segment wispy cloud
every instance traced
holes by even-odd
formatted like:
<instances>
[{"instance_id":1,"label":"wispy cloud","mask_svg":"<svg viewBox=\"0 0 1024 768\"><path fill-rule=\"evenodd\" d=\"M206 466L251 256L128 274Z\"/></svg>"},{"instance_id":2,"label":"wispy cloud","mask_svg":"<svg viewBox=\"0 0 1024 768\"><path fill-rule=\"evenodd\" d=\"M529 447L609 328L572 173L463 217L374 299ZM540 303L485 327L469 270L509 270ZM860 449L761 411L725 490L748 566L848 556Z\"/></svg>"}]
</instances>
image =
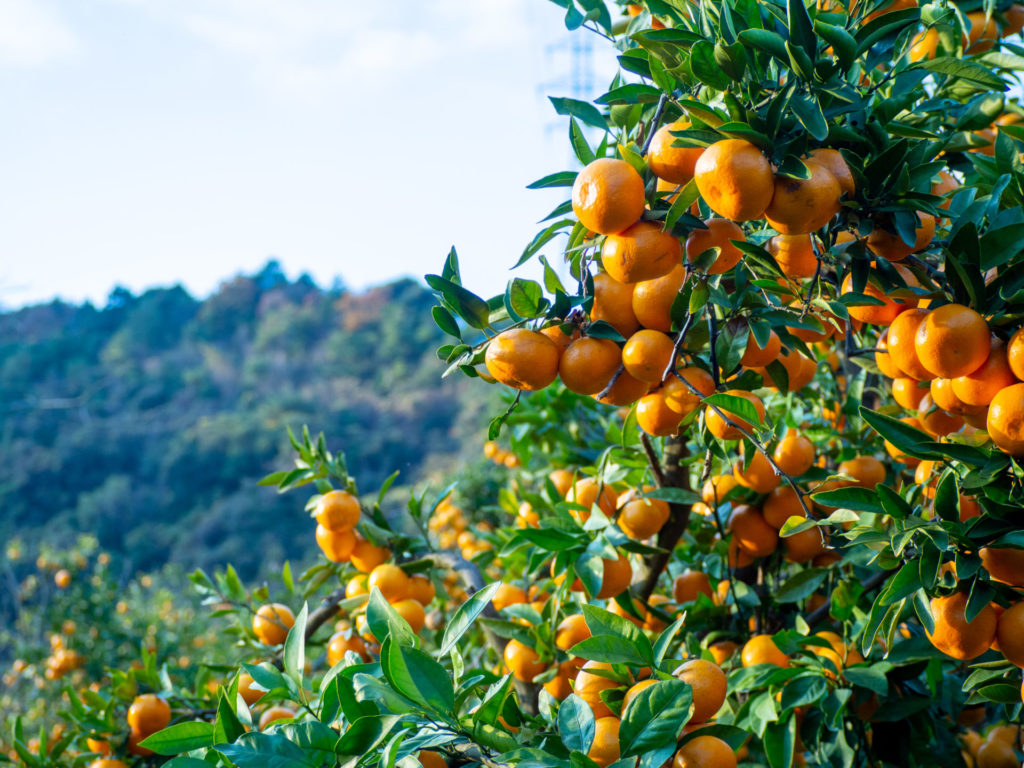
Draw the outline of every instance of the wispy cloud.
<instances>
[{"instance_id":1,"label":"wispy cloud","mask_svg":"<svg viewBox=\"0 0 1024 768\"><path fill-rule=\"evenodd\" d=\"M18 66L33 67L44 66L73 54L79 48L79 42L71 28L53 6L43 0L0 0L0 63Z\"/></svg>"}]
</instances>

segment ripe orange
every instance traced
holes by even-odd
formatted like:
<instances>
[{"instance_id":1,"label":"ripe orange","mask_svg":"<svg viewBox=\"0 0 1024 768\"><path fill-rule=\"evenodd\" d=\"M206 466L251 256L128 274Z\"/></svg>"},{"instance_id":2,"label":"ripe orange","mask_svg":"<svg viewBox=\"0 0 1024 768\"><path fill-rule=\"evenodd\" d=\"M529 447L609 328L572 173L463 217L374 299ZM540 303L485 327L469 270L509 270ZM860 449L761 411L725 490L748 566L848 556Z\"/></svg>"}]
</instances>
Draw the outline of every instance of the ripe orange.
<instances>
[{"instance_id":1,"label":"ripe orange","mask_svg":"<svg viewBox=\"0 0 1024 768\"><path fill-rule=\"evenodd\" d=\"M702 147L678 147L672 146L676 138L671 131L682 131L690 127L689 121L681 120L661 127L657 130L651 140L647 157L648 166L654 175L661 179L677 184L687 184L693 177L696 162L704 151Z\"/></svg>"},{"instance_id":2,"label":"ripe orange","mask_svg":"<svg viewBox=\"0 0 1024 768\"><path fill-rule=\"evenodd\" d=\"M762 634L754 636L747 641L741 652L742 666L747 667L766 663L785 668L789 667L789 657L778 648L770 635Z\"/></svg>"},{"instance_id":3,"label":"ripe orange","mask_svg":"<svg viewBox=\"0 0 1024 768\"><path fill-rule=\"evenodd\" d=\"M280 603L264 604L258 609L252 620L252 629L258 640L266 645L274 646L284 643L289 629L294 625L294 615L290 608Z\"/></svg>"},{"instance_id":4,"label":"ripe orange","mask_svg":"<svg viewBox=\"0 0 1024 768\"><path fill-rule=\"evenodd\" d=\"M788 536L782 539L785 559L789 562L798 563L807 563L825 552L826 548L822 533L822 529L815 527Z\"/></svg>"},{"instance_id":5,"label":"ripe orange","mask_svg":"<svg viewBox=\"0 0 1024 768\"><path fill-rule=\"evenodd\" d=\"M707 269L708 274L722 274L732 269L741 260L742 252L731 241L745 241L745 236L741 228L732 221L724 218L711 218L703 221L707 229L694 229L687 238L685 247L687 262L694 263L702 253L716 247L720 249L718 255Z\"/></svg>"},{"instance_id":6,"label":"ripe orange","mask_svg":"<svg viewBox=\"0 0 1024 768\"><path fill-rule=\"evenodd\" d=\"M960 183L949 173L943 170L938 172L939 181L932 183L931 192L934 195L946 197L945 201L938 207L948 210L951 200L952 195L961 187Z\"/></svg>"},{"instance_id":7,"label":"ripe orange","mask_svg":"<svg viewBox=\"0 0 1024 768\"><path fill-rule=\"evenodd\" d=\"M909 309L911 300L916 305L916 300L903 299L888 295L880 286L878 278L873 275L869 275L868 281L865 285L862 294L869 297L883 301L884 305L876 305L848 306L848 312L852 318L861 322L885 326L889 325L898 314ZM910 271L900 265L896 265L897 271L908 286L917 287L919 283ZM840 293L845 294L853 292L853 273L847 273L843 280Z\"/></svg>"},{"instance_id":8,"label":"ripe orange","mask_svg":"<svg viewBox=\"0 0 1024 768\"><path fill-rule=\"evenodd\" d=\"M546 663L539 661L539 656L535 650L515 639L510 639L506 645L503 654L505 664L515 679L525 682L532 682L534 678L546 669Z\"/></svg>"},{"instance_id":9,"label":"ripe orange","mask_svg":"<svg viewBox=\"0 0 1024 768\"><path fill-rule=\"evenodd\" d=\"M598 393L604 389L622 362L622 352L616 343L608 339L582 337L570 343L562 355L558 367L558 374L563 384L571 391L588 395Z\"/></svg>"},{"instance_id":10,"label":"ripe orange","mask_svg":"<svg viewBox=\"0 0 1024 768\"><path fill-rule=\"evenodd\" d=\"M787 391L794 392L798 391L811 382L817 370L817 363L795 350L790 350L783 353L778 360L787 371ZM770 383L770 377L765 376L766 385L775 388L774 383Z\"/></svg>"},{"instance_id":11,"label":"ripe orange","mask_svg":"<svg viewBox=\"0 0 1024 768\"><path fill-rule=\"evenodd\" d=\"M712 719L724 703L727 691L725 673L714 663L701 659L695 659L685 663L675 670L674 675L691 686L694 708L689 723L703 723Z\"/></svg>"},{"instance_id":12,"label":"ripe orange","mask_svg":"<svg viewBox=\"0 0 1024 768\"><path fill-rule=\"evenodd\" d=\"M903 261L910 254L924 249L930 244L934 236L936 225L934 217L924 212L918 212L919 222L915 229L916 240L911 246L904 242L900 235L876 225L867 239L867 246L875 255L893 262Z\"/></svg>"},{"instance_id":13,"label":"ripe orange","mask_svg":"<svg viewBox=\"0 0 1024 768\"><path fill-rule=\"evenodd\" d=\"M127 764L120 760L109 758L102 758L93 761L88 764L88 768L128 768Z\"/></svg>"},{"instance_id":14,"label":"ripe orange","mask_svg":"<svg viewBox=\"0 0 1024 768\"><path fill-rule=\"evenodd\" d=\"M643 180L634 168L624 161L610 158L599 158L588 164L576 177L572 191L572 205L577 217L586 228L600 234L610 235L623 231L640 219L645 207L645 194Z\"/></svg>"},{"instance_id":15,"label":"ripe orange","mask_svg":"<svg viewBox=\"0 0 1024 768\"><path fill-rule=\"evenodd\" d=\"M875 361L877 366L882 374L890 378L896 378L902 376L902 372L897 368L888 351L888 328L880 335L876 344Z\"/></svg>"},{"instance_id":16,"label":"ripe orange","mask_svg":"<svg viewBox=\"0 0 1024 768\"><path fill-rule=\"evenodd\" d=\"M807 161L805 165L810 174L808 179L796 179L780 176L775 177L773 197L765 212L765 216L770 226L781 234L793 235L808 234L824 227L839 210L839 199L842 193L839 183L829 170L815 162Z\"/></svg>"},{"instance_id":17,"label":"ripe orange","mask_svg":"<svg viewBox=\"0 0 1024 768\"><path fill-rule=\"evenodd\" d=\"M548 476L555 488L558 494L564 498L572 487L575 480L575 476L573 472L563 468L559 468L552 471Z\"/></svg>"},{"instance_id":18,"label":"ripe orange","mask_svg":"<svg viewBox=\"0 0 1024 768\"><path fill-rule=\"evenodd\" d=\"M502 583L496 591L492 599L492 604L495 610L502 610L510 605L526 603L528 599L526 591L515 585Z\"/></svg>"},{"instance_id":19,"label":"ripe orange","mask_svg":"<svg viewBox=\"0 0 1024 768\"><path fill-rule=\"evenodd\" d=\"M711 476L705 483L701 491L701 495L702 501L710 506L717 506L721 505L727 494L739 485L732 474L724 475Z\"/></svg>"},{"instance_id":20,"label":"ripe orange","mask_svg":"<svg viewBox=\"0 0 1024 768\"><path fill-rule=\"evenodd\" d=\"M661 225L653 222L640 221L619 234L607 236L602 247L602 264L609 275L620 283L629 284L655 279L668 274L673 268L681 263L681 244L673 234L663 231Z\"/></svg>"},{"instance_id":21,"label":"ripe orange","mask_svg":"<svg viewBox=\"0 0 1024 768\"><path fill-rule=\"evenodd\" d=\"M998 548L987 547L979 549L979 554L982 564L993 580L1006 584L1019 587L1024 587L1024 550L1008 548Z\"/></svg>"},{"instance_id":22,"label":"ripe orange","mask_svg":"<svg viewBox=\"0 0 1024 768\"><path fill-rule=\"evenodd\" d=\"M594 477L584 477L575 482L566 497L566 501L584 506L587 510L584 519L589 516L589 509L596 503L601 511L608 517L613 517L617 504L617 493L608 484L600 484Z\"/></svg>"},{"instance_id":23,"label":"ripe orange","mask_svg":"<svg viewBox=\"0 0 1024 768\"><path fill-rule=\"evenodd\" d=\"M421 603L411 598L405 598L394 602L392 606L396 611L410 626L415 634L419 634L425 623L426 618L425 611Z\"/></svg>"},{"instance_id":24,"label":"ripe orange","mask_svg":"<svg viewBox=\"0 0 1024 768\"><path fill-rule=\"evenodd\" d=\"M683 417L680 413L670 408L663 393L660 391L641 396L636 408L637 425L646 433L653 436L668 436L673 435L677 432Z\"/></svg>"},{"instance_id":25,"label":"ripe orange","mask_svg":"<svg viewBox=\"0 0 1024 768\"><path fill-rule=\"evenodd\" d=\"M146 757L153 755L153 751L147 748L139 746L140 742L146 738L146 735L130 731L129 733L127 751L131 754L139 756Z\"/></svg>"},{"instance_id":26,"label":"ripe orange","mask_svg":"<svg viewBox=\"0 0 1024 768\"><path fill-rule=\"evenodd\" d=\"M967 41L964 46L966 54L976 54L991 50L999 36L999 30L995 20L983 11L973 11L965 14L970 24Z\"/></svg>"},{"instance_id":27,"label":"ripe orange","mask_svg":"<svg viewBox=\"0 0 1024 768\"><path fill-rule=\"evenodd\" d=\"M905 453L887 440L884 443L887 453L894 459L910 467L916 467L920 460ZM917 417L905 417L898 420L911 427L922 431L925 429Z\"/></svg>"},{"instance_id":28,"label":"ripe orange","mask_svg":"<svg viewBox=\"0 0 1024 768\"><path fill-rule=\"evenodd\" d=\"M88 751L104 755L111 755L112 749L109 740L87 737L86 744ZM102 761L95 761L89 765L93 766ZM107 763L120 761L106 761Z\"/></svg>"},{"instance_id":29,"label":"ripe orange","mask_svg":"<svg viewBox=\"0 0 1024 768\"><path fill-rule=\"evenodd\" d=\"M901 376L892 380L891 387L893 398L900 406L907 410L914 411L918 410L921 402L928 393L928 388L920 386L920 382L915 379Z\"/></svg>"},{"instance_id":30,"label":"ripe orange","mask_svg":"<svg viewBox=\"0 0 1024 768\"><path fill-rule=\"evenodd\" d=\"M645 328L666 332L670 332L672 327L671 316L671 308L684 282L686 269L682 264L678 264L669 272L661 277L636 283L633 288L632 299L632 309L639 324Z\"/></svg>"},{"instance_id":31,"label":"ripe orange","mask_svg":"<svg viewBox=\"0 0 1024 768\"><path fill-rule=\"evenodd\" d=\"M763 503L762 515L768 524L778 531L790 517L807 517L797 493L789 484L778 487L771 491Z\"/></svg>"},{"instance_id":32,"label":"ripe orange","mask_svg":"<svg viewBox=\"0 0 1024 768\"><path fill-rule=\"evenodd\" d=\"M72 578L70 572L65 569L59 569L54 575L54 584L60 589L65 589L71 584Z\"/></svg>"},{"instance_id":33,"label":"ripe orange","mask_svg":"<svg viewBox=\"0 0 1024 768\"><path fill-rule=\"evenodd\" d=\"M614 327L622 336L627 338L639 328L639 323L633 310L632 301L634 287L617 281L606 272L601 272L593 276L594 296L590 315L592 322L605 321Z\"/></svg>"},{"instance_id":34,"label":"ripe orange","mask_svg":"<svg viewBox=\"0 0 1024 768\"><path fill-rule=\"evenodd\" d=\"M782 272L785 276L796 279L813 277L817 269L817 260L812 245L811 236L807 234L779 234L771 238L767 243L766 249L771 253Z\"/></svg>"},{"instance_id":35,"label":"ripe orange","mask_svg":"<svg viewBox=\"0 0 1024 768\"><path fill-rule=\"evenodd\" d=\"M1005 38L1018 34L1024 29L1024 6L1014 3L1004 10L1003 14L1007 21L1006 26L1002 29L1001 36Z\"/></svg>"},{"instance_id":36,"label":"ripe orange","mask_svg":"<svg viewBox=\"0 0 1024 768\"><path fill-rule=\"evenodd\" d=\"M1024 327L1015 332L1010 339L1006 350L1008 363L1015 376L1019 379L1024 379Z\"/></svg>"},{"instance_id":37,"label":"ripe orange","mask_svg":"<svg viewBox=\"0 0 1024 768\"><path fill-rule=\"evenodd\" d=\"M745 433L749 434L753 429L753 425L737 416L722 409L722 416L715 410L709 408L705 415L705 421L708 429L714 436L724 440L737 440L742 438ZM746 399L754 406L760 421L764 421L765 413L764 404L758 396L743 390L732 389L726 391L725 394ZM726 418L732 423L727 423Z\"/></svg>"},{"instance_id":38,"label":"ripe orange","mask_svg":"<svg viewBox=\"0 0 1024 768\"><path fill-rule=\"evenodd\" d=\"M667 521L670 514L669 503L657 499L639 498L630 500L622 507L617 520L620 529L629 537L640 540L644 540L658 533Z\"/></svg>"},{"instance_id":39,"label":"ripe orange","mask_svg":"<svg viewBox=\"0 0 1024 768\"><path fill-rule=\"evenodd\" d=\"M877 459L871 456L859 456L838 464L838 473L850 476L854 480L847 485L861 487L873 491L877 485L885 481L886 471L884 465Z\"/></svg>"},{"instance_id":40,"label":"ripe orange","mask_svg":"<svg viewBox=\"0 0 1024 768\"><path fill-rule=\"evenodd\" d=\"M992 400L988 412L986 426L988 432L996 446L1005 452L1015 456L1024 455L1024 382L1006 387L999 391Z\"/></svg>"},{"instance_id":41,"label":"ripe orange","mask_svg":"<svg viewBox=\"0 0 1024 768\"><path fill-rule=\"evenodd\" d=\"M954 379L934 378L930 383L930 394L933 402L948 412L962 416L985 414L986 410L985 406L971 406L964 402L956 395L953 385Z\"/></svg>"},{"instance_id":42,"label":"ripe orange","mask_svg":"<svg viewBox=\"0 0 1024 768\"><path fill-rule=\"evenodd\" d=\"M988 325L982 316L970 308L957 304L948 304L940 307L928 313L918 328L915 340L915 348L919 360L926 370L936 376L951 378L971 374L985 362L990 348L990 335Z\"/></svg>"},{"instance_id":43,"label":"ripe orange","mask_svg":"<svg viewBox=\"0 0 1024 768\"><path fill-rule=\"evenodd\" d=\"M728 526L733 536L733 540L743 551L755 557L763 557L769 555L777 549L779 540L778 531L768 524L758 508L745 505L737 506L730 518Z\"/></svg>"},{"instance_id":44,"label":"ripe orange","mask_svg":"<svg viewBox=\"0 0 1024 768\"><path fill-rule=\"evenodd\" d=\"M655 684L657 680L652 678L640 681L629 688L624 696L621 711L624 713L632 700L643 690L648 687Z\"/></svg>"},{"instance_id":45,"label":"ripe orange","mask_svg":"<svg viewBox=\"0 0 1024 768\"><path fill-rule=\"evenodd\" d=\"M278 721L295 719L297 713L293 709L283 706L272 706L263 712L259 720L259 729L263 730L273 723Z\"/></svg>"},{"instance_id":46,"label":"ripe orange","mask_svg":"<svg viewBox=\"0 0 1024 768\"><path fill-rule=\"evenodd\" d=\"M997 621L995 612L991 605L986 605L978 615L970 622L966 621L965 613L968 596L966 592L958 592L944 597L936 597L931 600L931 612L934 619L934 631L928 634L929 639L937 649L948 655L961 660L969 660L981 655L987 650L996 636Z\"/></svg>"},{"instance_id":47,"label":"ripe orange","mask_svg":"<svg viewBox=\"0 0 1024 768\"><path fill-rule=\"evenodd\" d=\"M827 148L813 149L809 154L810 160L826 168L838 182L842 191L850 197L856 193L855 181L846 160L838 150Z\"/></svg>"},{"instance_id":48,"label":"ripe orange","mask_svg":"<svg viewBox=\"0 0 1024 768\"><path fill-rule=\"evenodd\" d=\"M904 375L916 380L923 381L933 378L933 374L922 365L917 356L915 345L916 334L921 324L929 313L926 309L913 308L899 314L891 323L887 332L887 345L890 358L895 365Z\"/></svg>"},{"instance_id":49,"label":"ripe orange","mask_svg":"<svg viewBox=\"0 0 1024 768\"><path fill-rule=\"evenodd\" d=\"M410 577L409 586L409 594L410 598L415 600L425 607L433 601L436 595L436 589L430 579L421 574L417 574Z\"/></svg>"},{"instance_id":50,"label":"ripe orange","mask_svg":"<svg viewBox=\"0 0 1024 768\"><path fill-rule=\"evenodd\" d=\"M555 644L559 649L567 651L580 642L592 636L583 614L574 614L565 618L558 626L555 635Z\"/></svg>"},{"instance_id":51,"label":"ripe orange","mask_svg":"<svg viewBox=\"0 0 1024 768\"><path fill-rule=\"evenodd\" d=\"M135 698L129 708L127 715L127 722L132 732L144 738L165 728L171 721L171 709L166 700L154 694L143 694Z\"/></svg>"},{"instance_id":52,"label":"ripe orange","mask_svg":"<svg viewBox=\"0 0 1024 768\"><path fill-rule=\"evenodd\" d=\"M578 671L578 667L572 660L560 662L558 665L555 677L549 681L544 683L544 687L547 692L558 701L563 700L572 693L573 681Z\"/></svg>"},{"instance_id":53,"label":"ripe orange","mask_svg":"<svg viewBox=\"0 0 1024 768\"><path fill-rule=\"evenodd\" d=\"M496 335L488 345L485 357L486 368L491 377L504 384L517 389L531 391L542 389L554 381L558 373L559 351L557 345L546 336L538 332L521 328L513 328Z\"/></svg>"},{"instance_id":54,"label":"ripe orange","mask_svg":"<svg viewBox=\"0 0 1024 768\"><path fill-rule=\"evenodd\" d=\"M642 329L631 335L622 349L620 359L627 372L638 380L650 383L660 382L674 355L674 341L666 334L658 330Z\"/></svg>"},{"instance_id":55,"label":"ripe orange","mask_svg":"<svg viewBox=\"0 0 1024 768\"><path fill-rule=\"evenodd\" d=\"M423 768L448 768L447 762L437 751L421 750L417 756L420 763Z\"/></svg>"},{"instance_id":56,"label":"ripe orange","mask_svg":"<svg viewBox=\"0 0 1024 768\"><path fill-rule=\"evenodd\" d=\"M377 546L368 540L358 537L349 560L351 564L361 572L368 574L377 566L389 559L391 552L387 547Z\"/></svg>"},{"instance_id":57,"label":"ripe orange","mask_svg":"<svg viewBox=\"0 0 1024 768\"><path fill-rule=\"evenodd\" d=\"M707 148L696 162L694 170L694 179L702 198L712 210L720 216L739 222L762 218L772 199L774 191L774 179L769 161L755 145L741 139L726 139L714 143Z\"/></svg>"},{"instance_id":58,"label":"ripe orange","mask_svg":"<svg viewBox=\"0 0 1024 768\"><path fill-rule=\"evenodd\" d=\"M599 398L599 402L617 406L623 406L630 405L638 400L649 391L650 385L635 378L623 370L604 396Z\"/></svg>"},{"instance_id":59,"label":"ripe orange","mask_svg":"<svg viewBox=\"0 0 1024 768\"><path fill-rule=\"evenodd\" d=\"M359 521L361 514L361 508L358 499L350 493L340 490L333 490L321 496L316 506L315 517L319 525L330 531L342 531L352 529Z\"/></svg>"},{"instance_id":60,"label":"ripe orange","mask_svg":"<svg viewBox=\"0 0 1024 768\"><path fill-rule=\"evenodd\" d=\"M620 687L619 683L594 673L599 671L604 672L611 672L611 665L603 662L587 661L581 668L574 683L574 693L582 699L592 710L595 718L602 718L611 715L611 710L605 702L599 697L602 691L614 689Z\"/></svg>"},{"instance_id":61,"label":"ripe orange","mask_svg":"<svg viewBox=\"0 0 1024 768\"><path fill-rule=\"evenodd\" d=\"M737 643L730 641L719 641L708 646L708 650L711 654L715 662L719 665L724 664L735 652L739 647Z\"/></svg>"},{"instance_id":62,"label":"ripe orange","mask_svg":"<svg viewBox=\"0 0 1024 768\"><path fill-rule=\"evenodd\" d=\"M775 331L770 331L769 338L764 348L760 347L752 332L748 336L745 350L740 362L742 366L750 368L764 367L778 358L781 351L781 342Z\"/></svg>"},{"instance_id":63,"label":"ripe orange","mask_svg":"<svg viewBox=\"0 0 1024 768\"><path fill-rule=\"evenodd\" d=\"M1019 768L1019 762L1016 757L1013 746L1002 740L989 738L978 747L976 759L977 768Z\"/></svg>"},{"instance_id":64,"label":"ripe orange","mask_svg":"<svg viewBox=\"0 0 1024 768\"><path fill-rule=\"evenodd\" d=\"M1024 602L1017 602L1008 608L999 616L997 626L997 636L1000 652L1015 666L1024 668Z\"/></svg>"},{"instance_id":65,"label":"ripe orange","mask_svg":"<svg viewBox=\"0 0 1024 768\"><path fill-rule=\"evenodd\" d=\"M748 466L744 468L745 460L742 456L734 465L733 474L739 484L750 489L762 494L768 493L777 487L782 479L776 473L768 460L760 451L756 451Z\"/></svg>"},{"instance_id":66,"label":"ripe orange","mask_svg":"<svg viewBox=\"0 0 1024 768\"><path fill-rule=\"evenodd\" d=\"M632 580L632 568L625 554L620 554L616 560L602 558L603 568L603 576L600 590L595 597L602 599L612 598L620 594L628 588Z\"/></svg>"},{"instance_id":67,"label":"ripe orange","mask_svg":"<svg viewBox=\"0 0 1024 768\"><path fill-rule=\"evenodd\" d=\"M969 374L952 379L952 390L958 399L969 406L988 406L999 391L1019 382L1008 362L1006 347L999 337L992 336L988 357L981 367Z\"/></svg>"},{"instance_id":68,"label":"ripe orange","mask_svg":"<svg viewBox=\"0 0 1024 768\"><path fill-rule=\"evenodd\" d=\"M379 589L383 597L391 604L407 598L409 594L410 580L408 576L398 565L386 563L377 566L370 573L367 584L371 591L375 587Z\"/></svg>"},{"instance_id":69,"label":"ripe orange","mask_svg":"<svg viewBox=\"0 0 1024 768\"><path fill-rule=\"evenodd\" d=\"M613 716L607 716L596 719L595 724L594 738L587 755L593 761L598 765L604 768L617 761L620 755L619 738L620 718Z\"/></svg>"},{"instance_id":70,"label":"ripe orange","mask_svg":"<svg viewBox=\"0 0 1024 768\"><path fill-rule=\"evenodd\" d=\"M942 437L958 431L963 427L964 421L960 416L952 415L948 413L934 404L930 395L926 394L919 405L918 417L919 421L926 432L934 437Z\"/></svg>"},{"instance_id":71,"label":"ripe orange","mask_svg":"<svg viewBox=\"0 0 1024 768\"><path fill-rule=\"evenodd\" d=\"M346 562L350 559L353 550L356 544L356 538L352 528L333 531L318 523L315 533L316 542L327 559L335 563Z\"/></svg>"},{"instance_id":72,"label":"ripe orange","mask_svg":"<svg viewBox=\"0 0 1024 768\"><path fill-rule=\"evenodd\" d=\"M701 394L705 397L709 396L715 392L714 380L711 375L704 370L695 366L688 366L677 371L678 376L674 375L667 379L661 390L667 407L679 414L685 416L698 407L701 402ZM698 390L700 395L694 394L691 388ZM690 386L683 382L679 377L688 382Z\"/></svg>"},{"instance_id":73,"label":"ripe orange","mask_svg":"<svg viewBox=\"0 0 1024 768\"><path fill-rule=\"evenodd\" d=\"M370 656L361 637L355 634L346 638L345 633L337 632L329 640L327 646L327 662L332 667L344 659L346 652L350 651L358 655L365 661L370 661Z\"/></svg>"},{"instance_id":74,"label":"ripe orange","mask_svg":"<svg viewBox=\"0 0 1024 768\"><path fill-rule=\"evenodd\" d=\"M672 590L672 599L678 604L690 602L697 600L698 595L702 593L713 599L713 594L708 576L702 572L691 570L686 570L674 579Z\"/></svg>"},{"instance_id":75,"label":"ripe orange","mask_svg":"<svg viewBox=\"0 0 1024 768\"><path fill-rule=\"evenodd\" d=\"M808 471L813 465L816 453L814 445L808 438L790 429L778 444L773 452L773 459L783 472L793 477L797 477Z\"/></svg>"},{"instance_id":76,"label":"ripe orange","mask_svg":"<svg viewBox=\"0 0 1024 768\"><path fill-rule=\"evenodd\" d=\"M694 738L687 742L677 751L672 763L672 768L737 768L737 754L728 743L717 737L701 735Z\"/></svg>"}]
</instances>

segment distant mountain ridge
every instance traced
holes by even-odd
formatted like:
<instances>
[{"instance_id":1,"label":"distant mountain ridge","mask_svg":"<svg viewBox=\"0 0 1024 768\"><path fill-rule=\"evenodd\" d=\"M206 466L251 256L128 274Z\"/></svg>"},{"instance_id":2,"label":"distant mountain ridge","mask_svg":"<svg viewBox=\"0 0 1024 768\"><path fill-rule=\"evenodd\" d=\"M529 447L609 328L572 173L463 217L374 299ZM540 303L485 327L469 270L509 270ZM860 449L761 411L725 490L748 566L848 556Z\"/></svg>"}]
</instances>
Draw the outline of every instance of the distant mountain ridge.
<instances>
[{"instance_id":1,"label":"distant mountain ridge","mask_svg":"<svg viewBox=\"0 0 1024 768\"><path fill-rule=\"evenodd\" d=\"M462 376L441 381L442 365L433 354L442 337L430 319L431 293L414 279L403 279L361 292L320 288L306 276L290 282L272 261L256 275L232 277L206 300L196 300L179 286L149 290L137 296L117 288L104 308L55 302L0 313L0 535L65 542L81 531L95 532L104 547L125 553L136 566L152 567L168 560L208 567L230 561L244 573L254 574L265 564L301 556L314 544L300 493L280 497L254 481L291 461L284 427L327 432L332 450L343 449L364 493L373 490L397 467L407 483L451 466L480 424Z\"/></svg>"}]
</instances>

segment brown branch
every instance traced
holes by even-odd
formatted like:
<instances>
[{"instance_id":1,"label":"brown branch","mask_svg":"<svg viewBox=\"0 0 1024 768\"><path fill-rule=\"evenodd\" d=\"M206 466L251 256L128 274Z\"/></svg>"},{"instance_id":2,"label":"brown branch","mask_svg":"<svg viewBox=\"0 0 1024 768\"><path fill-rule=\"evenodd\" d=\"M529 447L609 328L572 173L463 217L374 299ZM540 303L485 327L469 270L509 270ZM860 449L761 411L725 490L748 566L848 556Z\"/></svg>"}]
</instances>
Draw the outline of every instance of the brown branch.
<instances>
[{"instance_id":1,"label":"brown branch","mask_svg":"<svg viewBox=\"0 0 1024 768\"><path fill-rule=\"evenodd\" d=\"M661 552L644 558L647 569L646 577L640 587L640 596L644 603L648 601L680 538L687 528L691 513L691 505L669 503L670 517L658 533L657 545ZM659 487L689 489L689 475L682 462L688 454L685 438L678 436L674 436L666 439L662 461L659 466L656 460L652 463L652 472ZM649 461L653 453L653 448L645 435L641 435L641 441L648 452Z\"/></svg>"}]
</instances>

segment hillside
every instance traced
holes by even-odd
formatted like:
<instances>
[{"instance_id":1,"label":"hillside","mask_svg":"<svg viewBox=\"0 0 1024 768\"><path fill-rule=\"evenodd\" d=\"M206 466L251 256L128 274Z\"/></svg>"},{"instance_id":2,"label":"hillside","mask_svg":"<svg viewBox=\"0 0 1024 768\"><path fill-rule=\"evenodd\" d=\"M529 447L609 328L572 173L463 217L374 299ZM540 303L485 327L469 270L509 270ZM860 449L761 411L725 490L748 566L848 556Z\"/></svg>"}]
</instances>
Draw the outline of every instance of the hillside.
<instances>
[{"instance_id":1,"label":"hillside","mask_svg":"<svg viewBox=\"0 0 1024 768\"><path fill-rule=\"evenodd\" d=\"M150 567L169 561L207 567L229 561L249 575L263 564L306 553L313 539L300 496L277 497L273 490L256 486L256 479L289 463L285 426L327 432L332 450L344 449L364 492L373 491L394 468L402 469L402 482L413 482L451 466L472 433L474 455L479 449L479 425L462 380L441 381L442 366L434 356L440 334L430 321L431 293L413 280L402 280L358 293L321 289L305 276L291 283L272 261L258 275L234 277L201 302L179 287L154 289L137 296L118 288L104 308L55 302L0 314L0 536L62 543L84 530L96 533L105 548L125 553L132 564Z\"/></svg>"}]
</instances>

